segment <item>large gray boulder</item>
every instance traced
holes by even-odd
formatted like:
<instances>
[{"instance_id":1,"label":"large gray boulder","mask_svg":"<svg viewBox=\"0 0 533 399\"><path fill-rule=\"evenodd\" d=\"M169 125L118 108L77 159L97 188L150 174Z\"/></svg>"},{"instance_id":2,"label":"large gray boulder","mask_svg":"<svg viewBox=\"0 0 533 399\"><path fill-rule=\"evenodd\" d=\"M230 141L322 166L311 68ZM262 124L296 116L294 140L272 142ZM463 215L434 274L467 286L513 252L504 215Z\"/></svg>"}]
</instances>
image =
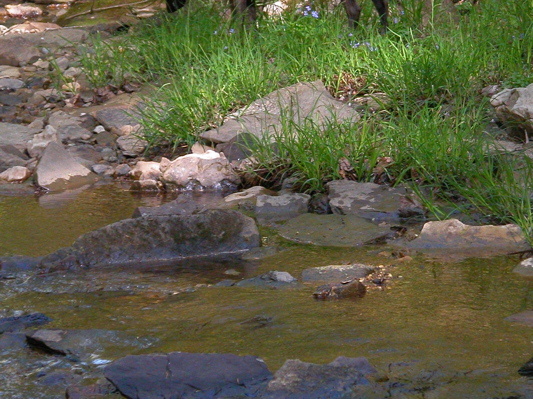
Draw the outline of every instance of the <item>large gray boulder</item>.
<instances>
[{"instance_id":1,"label":"large gray boulder","mask_svg":"<svg viewBox=\"0 0 533 399\"><path fill-rule=\"evenodd\" d=\"M513 137L528 141L527 137L533 135L533 83L524 88L520 88L506 89L494 95L491 99L491 104L495 109L500 120L506 123L508 130Z\"/></svg>"},{"instance_id":2,"label":"large gray boulder","mask_svg":"<svg viewBox=\"0 0 533 399\"><path fill-rule=\"evenodd\" d=\"M357 122L360 118L359 114L351 107L333 98L320 80L310 83L298 83L292 86L275 91L263 98L259 99L236 113L226 120L222 126L202 133L200 137L214 143L227 143L241 133L249 133L259 137L268 136L281 132L282 126L288 120L300 125L310 121L320 126L326 126L328 122Z\"/></svg>"},{"instance_id":3,"label":"large gray boulder","mask_svg":"<svg viewBox=\"0 0 533 399\"><path fill-rule=\"evenodd\" d=\"M123 220L85 234L78 238L71 247L62 249L43 258L41 267L49 271L83 267L154 264L202 256L217 256L242 253L260 245L260 236L254 220L236 211L228 210L213 210L194 215L178 215L143 217Z\"/></svg>"},{"instance_id":4,"label":"large gray boulder","mask_svg":"<svg viewBox=\"0 0 533 399\"><path fill-rule=\"evenodd\" d=\"M97 176L87 168L75 160L64 147L56 142L50 142L45 149L35 171L36 184L49 190L54 191L77 187L97 181Z\"/></svg>"},{"instance_id":5,"label":"large gray boulder","mask_svg":"<svg viewBox=\"0 0 533 399\"><path fill-rule=\"evenodd\" d=\"M135 399L147 399L176 398L191 399L252 397L256 397L256 393L264 387L272 375L263 361L253 356L239 356L231 354L211 354L174 352L168 354L127 356L114 362L105 368L104 373L105 377L113 383L126 398Z\"/></svg>"}]
</instances>

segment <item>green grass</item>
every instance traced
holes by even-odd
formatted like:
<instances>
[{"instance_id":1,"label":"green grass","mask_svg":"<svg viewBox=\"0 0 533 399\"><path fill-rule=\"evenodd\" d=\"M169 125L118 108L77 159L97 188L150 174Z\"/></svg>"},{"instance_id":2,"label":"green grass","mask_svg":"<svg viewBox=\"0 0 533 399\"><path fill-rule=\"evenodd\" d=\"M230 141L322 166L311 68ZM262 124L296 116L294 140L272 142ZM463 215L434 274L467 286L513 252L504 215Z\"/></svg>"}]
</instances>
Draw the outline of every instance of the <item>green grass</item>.
<instances>
[{"instance_id":1,"label":"green grass","mask_svg":"<svg viewBox=\"0 0 533 399\"><path fill-rule=\"evenodd\" d=\"M417 192L432 193L428 198L450 201L462 210L480 212L497 223L516 222L533 240L530 192L531 182L531 161L522 155L509 156L488 151L493 138L483 131L491 117L491 105L479 94L482 88L493 83L506 87L522 87L533 82L533 0L483 0L481 9L465 5L455 24L443 17L437 0L433 12L425 19L420 0L403 0L404 13L391 5L391 31L383 37L378 34L377 18L370 2L364 2L362 26L356 31L349 31L342 8L330 13L320 10L320 18L303 17L297 12L278 18L261 18L255 28L246 29L222 18L215 6L198 6L136 26L132 33L106 42L96 40L82 61L94 86L119 85L130 79L154 83L159 89L143 113L147 139L154 144L166 143L174 146L193 143L202 131L220 125L227 114L275 90L297 82L321 80L335 93L344 93L344 77L360 82L360 94L380 93L386 98L382 110L374 114L367 112L356 126L332 123L322 129L315 125L295 126L288 117L280 134L257 143L258 169L298 176L302 191L322 191L327 180L342 178L338 161L347 162L351 167L350 176L359 180L410 184ZM374 169L386 157L391 158L384 169ZM436 206L431 206L437 217L443 215Z\"/></svg>"}]
</instances>

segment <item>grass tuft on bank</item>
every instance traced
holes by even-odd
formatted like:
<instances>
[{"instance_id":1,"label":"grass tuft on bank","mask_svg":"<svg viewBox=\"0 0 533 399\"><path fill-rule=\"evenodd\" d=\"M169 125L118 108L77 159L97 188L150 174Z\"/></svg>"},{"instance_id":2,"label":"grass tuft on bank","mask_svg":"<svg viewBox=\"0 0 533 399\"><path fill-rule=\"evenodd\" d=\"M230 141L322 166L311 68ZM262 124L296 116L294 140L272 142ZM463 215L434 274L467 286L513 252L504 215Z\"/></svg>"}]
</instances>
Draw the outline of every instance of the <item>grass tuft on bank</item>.
<instances>
[{"instance_id":1,"label":"grass tuft on bank","mask_svg":"<svg viewBox=\"0 0 533 399\"><path fill-rule=\"evenodd\" d=\"M158 89L143 114L146 138L154 145L164 143L175 146L194 143L201 132L221 124L227 114L275 90L299 82L321 79L334 94L350 102L351 96L374 95L384 103L378 112L364 112L362 122L354 126L332 123L323 131L314 126L297 127L288 120L282 132L274 138L276 151L268 140L257 143L256 157L259 170L298 177L301 189L310 192L322 191L327 180L344 178L393 184L407 183L424 196L437 218L448 214L436 205L442 200L466 211L482 213L488 220L499 223L513 222L520 225L533 241L531 201L532 172L530 159L523 154L510 155L493 149L496 137L486 129L493 116L488 100L479 93L484 86L496 84L504 87L523 87L533 82L533 1L484 0L479 8L464 3L456 16L442 11L438 0L430 11L419 0L403 0L403 10L391 4L391 30L385 37L378 34L377 19L369 1L364 3L362 26L356 31L349 31L342 8L329 12L317 6L315 13L304 16L299 9L280 18L261 18L254 29L246 29L223 18L217 6L197 6L138 25L128 34L106 42L97 40L82 60L93 85L98 87L133 80L153 83Z\"/></svg>"}]
</instances>

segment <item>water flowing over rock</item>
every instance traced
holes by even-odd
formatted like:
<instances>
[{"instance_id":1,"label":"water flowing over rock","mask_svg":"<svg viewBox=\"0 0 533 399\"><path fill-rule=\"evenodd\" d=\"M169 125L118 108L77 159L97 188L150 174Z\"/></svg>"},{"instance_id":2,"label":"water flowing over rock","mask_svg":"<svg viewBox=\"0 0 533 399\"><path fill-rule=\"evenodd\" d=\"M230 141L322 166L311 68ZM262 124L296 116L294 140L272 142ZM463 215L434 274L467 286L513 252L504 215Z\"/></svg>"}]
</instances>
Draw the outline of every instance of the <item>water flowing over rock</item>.
<instances>
[{"instance_id":1,"label":"water flowing over rock","mask_svg":"<svg viewBox=\"0 0 533 399\"><path fill-rule=\"evenodd\" d=\"M253 356L238 356L231 354L219 354L183 353L175 352L164 355L147 355L127 356L114 362L104 370L106 378L112 382L125 397L132 399L189 398L202 398L255 397L255 393L265 385L272 375L263 361Z\"/></svg>"},{"instance_id":2,"label":"water flowing over rock","mask_svg":"<svg viewBox=\"0 0 533 399\"><path fill-rule=\"evenodd\" d=\"M472 226L466 225L455 219L431 222L426 223L423 227L419 237L405 244L409 248L423 251L426 250L438 250L445 251L451 255L481 256L486 255L506 254L512 252L520 251L529 249L530 247L520 229L517 225L510 224L502 226L485 225L483 226Z\"/></svg>"},{"instance_id":3,"label":"water flowing over rock","mask_svg":"<svg viewBox=\"0 0 533 399\"><path fill-rule=\"evenodd\" d=\"M221 127L202 133L200 137L213 143L227 143L241 133L249 133L259 137L280 133L284 123L291 121L299 125L310 122L322 127L326 126L328 121L345 122L357 122L360 118L359 114L353 109L347 105L334 99L320 80L310 83L298 83L292 86L278 90L263 98L257 100L226 120Z\"/></svg>"},{"instance_id":4,"label":"water flowing over rock","mask_svg":"<svg viewBox=\"0 0 533 399\"><path fill-rule=\"evenodd\" d=\"M498 116L507 126L511 135L522 140L527 141L529 136L533 135L533 83L524 88L520 88L506 89L498 93L491 98L491 104L496 110Z\"/></svg>"},{"instance_id":5,"label":"water flowing over rock","mask_svg":"<svg viewBox=\"0 0 533 399\"><path fill-rule=\"evenodd\" d=\"M339 357L332 362L324 365L308 363L297 360L287 360L283 366L274 374L274 379L268 383L267 393L264 397L270 399L278 398L289 399L305 398L310 399L334 399L364 397L356 395L359 388L368 389L370 384L367 376L378 373L365 357L354 358Z\"/></svg>"},{"instance_id":6,"label":"water flowing over rock","mask_svg":"<svg viewBox=\"0 0 533 399\"><path fill-rule=\"evenodd\" d=\"M162 174L161 179L166 185L189 189L221 189L225 187L238 186L240 183L240 179L227 160L224 155L213 151L208 151L203 154L190 154L180 157L166 165L161 165Z\"/></svg>"},{"instance_id":7,"label":"water flowing over rock","mask_svg":"<svg viewBox=\"0 0 533 399\"><path fill-rule=\"evenodd\" d=\"M195 215L178 215L145 217L123 220L85 234L78 238L71 247L62 249L43 258L40 266L48 271L111 265L128 265L157 264L194 257L239 254L260 245L260 237L254 220L238 212L229 210L213 210Z\"/></svg>"},{"instance_id":8,"label":"water flowing over rock","mask_svg":"<svg viewBox=\"0 0 533 399\"><path fill-rule=\"evenodd\" d=\"M282 226L278 227L278 231L281 236L289 240L304 244L310 244L326 246L359 246L365 243L386 235L390 232L390 228L386 226L379 226L368 221L363 218L353 215L320 215L307 213L299 216L288 221Z\"/></svg>"}]
</instances>

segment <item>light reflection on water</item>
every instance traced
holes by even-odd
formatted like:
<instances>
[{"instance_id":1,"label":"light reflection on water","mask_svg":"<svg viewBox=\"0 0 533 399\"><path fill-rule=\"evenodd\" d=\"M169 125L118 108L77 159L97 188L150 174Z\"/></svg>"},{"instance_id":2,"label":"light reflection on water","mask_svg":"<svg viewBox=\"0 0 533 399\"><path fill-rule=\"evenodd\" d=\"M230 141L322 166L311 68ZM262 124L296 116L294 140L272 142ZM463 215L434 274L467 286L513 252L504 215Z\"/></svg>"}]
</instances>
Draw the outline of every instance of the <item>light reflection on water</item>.
<instances>
[{"instance_id":1,"label":"light reflection on water","mask_svg":"<svg viewBox=\"0 0 533 399\"><path fill-rule=\"evenodd\" d=\"M130 350L111 345L99 355L101 359L114 359L128 354L179 351L248 354L262 357L274 372L285 360L294 358L317 363L328 363L338 356L365 356L382 372L397 380L440 385L433 397L497 397L529 384L515 371L532 356L531 328L504 321L505 317L533 307L532 284L510 272L518 259L509 257L442 263L415 256L413 261L392 266L393 281L385 290L371 289L363 299L356 301L315 301L312 297L315 285L298 289L276 290L230 287L213 287L209 285L230 277L224 274L225 270L234 269L249 277L272 270L286 271L298 278L304 268L351 262L390 266L394 259L379 254L382 248L325 248L288 244L285 251L253 263L227 260L223 263L180 264L157 270L92 270L25 281L6 281L0 295L3 306L9 311L43 312L54 319L51 328L78 329L104 329L124 331L134 336L155 338L154 344L146 348L132 346ZM53 229L40 227L59 217L54 208L43 211L22 201L22 207L33 222L32 229L53 230L55 236L73 240L78 233L73 231L78 224L85 228L129 215L138 201L122 193L114 194L105 190L88 195L81 193L76 201L60 208L71 212L72 224L57 223ZM14 351L0 360L9 363L13 373L33 363ZM11 376L11 385L26 391L27 397L43 397L30 381ZM26 253L46 253L54 246L67 244L55 242L29 246ZM87 216L90 211L99 218L99 223L87 221L75 222L77 216ZM7 213L18 220L7 220L13 227L23 214L21 210ZM273 319L264 326L253 321L257 316ZM121 201L121 205L113 211L112 205Z\"/></svg>"}]
</instances>

